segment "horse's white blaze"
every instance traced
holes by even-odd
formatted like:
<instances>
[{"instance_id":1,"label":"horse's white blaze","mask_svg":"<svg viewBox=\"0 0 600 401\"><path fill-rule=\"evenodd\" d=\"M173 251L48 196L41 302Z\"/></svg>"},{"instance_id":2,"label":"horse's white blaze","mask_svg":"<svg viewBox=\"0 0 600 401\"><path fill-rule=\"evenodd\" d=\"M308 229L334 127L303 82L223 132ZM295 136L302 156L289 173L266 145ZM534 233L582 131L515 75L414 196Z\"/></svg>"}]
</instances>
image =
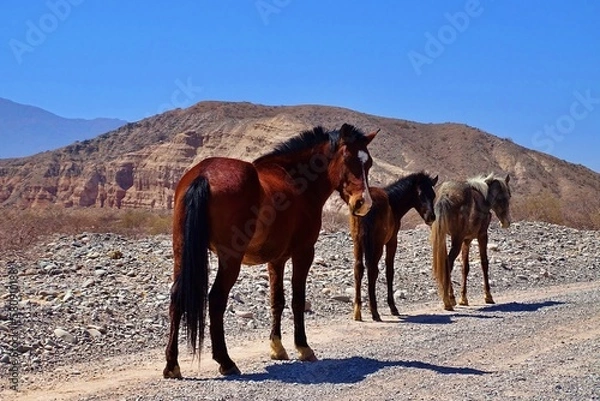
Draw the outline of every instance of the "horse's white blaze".
<instances>
[{"instance_id":1,"label":"horse's white blaze","mask_svg":"<svg viewBox=\"0 0 600 401\"><path fill-rule=\"evenodd\" d=\"M363 193L364 205L365 205L370 208L372 205L372 198L371 198L367 180L367 176L365 172L364 164L369 160L369 154L363 151L359 151L358 156L362 164L362 175L363 183L365 190Z\"/></svg>"}]
</instances>

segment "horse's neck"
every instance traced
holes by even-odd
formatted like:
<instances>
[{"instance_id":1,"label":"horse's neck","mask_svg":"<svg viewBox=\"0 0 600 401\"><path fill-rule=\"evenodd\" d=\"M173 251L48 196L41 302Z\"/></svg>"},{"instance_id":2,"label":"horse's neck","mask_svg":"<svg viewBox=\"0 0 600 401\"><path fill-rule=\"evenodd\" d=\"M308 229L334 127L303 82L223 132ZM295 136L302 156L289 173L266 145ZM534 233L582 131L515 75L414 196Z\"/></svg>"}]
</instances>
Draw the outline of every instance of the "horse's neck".
<instances>
[{"instance_id":1,"label":"horse's neck","mask_svg":"<svg viewBox=\"0 0 600 401\"><path fill-rule=\"evenodd\" d=\"M413 185L411 187L407 188L399 195L392 198L388 198L391 208L394 214L398 220L404 216L411 208L419 206L417 204L415 191Z\"/></svg>"},{"instance_id":2,"label":"horse's neck","mask_svg":"<svg viewBox=\"0 0 600 401\"><path fill-rule=\"evenodd\" d=\"M479 212L485 213L488 213L491 209L491 205L481 192L474 188L472 189L474 206Z\"/></svg>"},{"instance_id":3,"label":"horse's neck","mask_svg":"<svg viewBox=\"0 0 600 401\"><path fill-rule=\"evenodd\" d=\"M317 162L308 158L301 157L290 159L290 155L269 161L268 165L265 161L261 162L262 165L267 165L269 169L276 169L280 171L284 171L287 176L286 181L292 183L299 195L307 198L322 207L326 201L336 188L330 178L328 166ZM318 158L322 162L326 160L326 155L316 156L312 156Z\"/></svg>"}]
</instances>

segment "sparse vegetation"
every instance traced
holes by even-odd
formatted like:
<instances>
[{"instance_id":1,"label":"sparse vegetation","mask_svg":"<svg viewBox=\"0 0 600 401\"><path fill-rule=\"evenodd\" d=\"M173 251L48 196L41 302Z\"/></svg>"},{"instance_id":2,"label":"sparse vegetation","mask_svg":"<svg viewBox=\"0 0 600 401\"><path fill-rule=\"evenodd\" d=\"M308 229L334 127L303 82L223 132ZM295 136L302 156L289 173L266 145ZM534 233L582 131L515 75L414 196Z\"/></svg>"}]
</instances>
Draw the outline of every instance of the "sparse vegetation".
<instances>
[{"instance_id":1,"label":"sparse vegetation","mask_svg":"<svg viewBox=\"0 0 600 401\"><path fill-rule=\"evenodd\" d=\"M511 206L513 217L518 220L537 221L541 221L555 224L564 225L565 221L563 211L563 206L560 199L547 192L540 193L519 198L520 197L514 197Z\"/></svg>"},{"instance_id":2,"label":"sparse vegetation","mask_svg":"<svg viewBox=\"0 0 600 401\"><path fill-rule=\"evenodd\" d=\"M10 259L22 257L30 246L34 245L40 238L55 233L73 234L84 232L109 232L134 237L147 235L166 234L171 233L172 217L171 212L150 210L132 209L126 210L93 208L85 209L68 209L55 207L40 209L28 209L24 210L8 209L2 210L2 218L0 222L0 251Z\"/></svg>"},{"instance_id":3,"label":"sparse vegetation","mask_svg":"<svg viewBox=\"0 0 600 401\"><path fill-rule=\"evenodd\" d=\"M347 213L343 213L338 211L324 211L322 218L322 229L326 232L332 232L343 231L348 229L348 217Z\"/></svg>"}]
</instances>

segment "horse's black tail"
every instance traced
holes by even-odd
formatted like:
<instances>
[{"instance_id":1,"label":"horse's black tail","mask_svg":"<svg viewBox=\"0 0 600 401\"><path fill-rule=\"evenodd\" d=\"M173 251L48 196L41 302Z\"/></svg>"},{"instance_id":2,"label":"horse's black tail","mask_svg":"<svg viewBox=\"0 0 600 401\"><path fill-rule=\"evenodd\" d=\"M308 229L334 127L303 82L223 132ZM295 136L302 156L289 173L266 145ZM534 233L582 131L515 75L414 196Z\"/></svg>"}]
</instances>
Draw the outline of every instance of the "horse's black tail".
<instances>
[{"instance_id":1,"label":"horse's black tail","mask_svg":"<svg viewBox=\"0 0 600 401\"><path fill-rule=\"evenodd\" d=\"M184 202L185 207L183 224L181 233L183 237L181 255L180 271L175 283L178 293L178 303L184 316L188 342L192 348L193 355L196 354L198 339L198 349L202 349L204 337L208 287L209 269L208 254L210 229L208 215L208 203L210 194L208 180L202 176L194 180L185 193Z\"/></svg>"}]
</instances>

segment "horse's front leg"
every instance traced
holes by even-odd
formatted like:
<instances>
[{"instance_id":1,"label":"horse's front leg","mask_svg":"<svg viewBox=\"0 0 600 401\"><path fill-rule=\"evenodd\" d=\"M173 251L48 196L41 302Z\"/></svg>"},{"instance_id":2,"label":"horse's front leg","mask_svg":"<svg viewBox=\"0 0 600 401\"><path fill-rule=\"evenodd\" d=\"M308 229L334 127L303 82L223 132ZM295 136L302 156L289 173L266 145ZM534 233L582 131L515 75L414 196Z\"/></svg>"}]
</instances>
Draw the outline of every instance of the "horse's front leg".
<instances>
[{"instance_id":1,"label":"horse's front leg","mask_svg":"<svg viewBox=\"0 0 600 401\"><path fill-rule=\"evenodd\" d=\"M268 263L268 268L270 284L271 319L270 347L271 349L270 353L271 359L278 360L287 360L289 357L281 341L282 336L281 331L281 321L283 310L285 306L285 299L283 283L285 260L281 261L273 262Z\"/></svg>"},{"instance_id":2,"label":"horse's front leg","mask_svg":"<svg viewBox=\"0 0 600 401\"><path fill-rule=\"evenodd\" d=\"M362 302L361 291L362 281L364 274L365 267L363 262L364 254L364 246L362 238L365 234L363 233L364 227L361 225L362 219L355 216L350 216L349 221L350 230L353 241L354 269L354 287L353 318L356 321L362 321Z\"/></svg>"},{"instance_id":3,"label":"horse's front leg","mask_svg":"<svg viewBox=\"0 0 600 401\"><path fill-rule=\"evenodd\" d=\"M488 237L487 232L478 239L478 244L480 256L483 275L484 285L485 303L491 304L495 303L491 294L489 280L489 264L487 252Z\"/></svg>"},{"instance_id":4,"label":"horse's front leg","mask_svg":"<svg viewBox=\"0 0 600 401\"><path fill-rule=\"evenodd\" d=\"M355 321L362 321L361 302L361 290L362 280L364 276L364 272L365 268L363 261L363 255L362 244L360 244L359 239L354 239L354 256L355 260L354 265L354 289L355 287L354 296L353 313L353 317Z\"/></svg>"},{"instance_id":5,"label":"horse's front leg","mask_svg":"<svg viewBox=\"0 0 600 401\"><path fill-rule=\"evenodd\" d=\"M317 359L312 349L308 346L305 328L305 322L304 318L306 298L306 284L308 273L314 257L314 247L311 246L309 249L304 249L300 252L298 252L292 256L293 271L292 276L292 307L294 318L294 337L295 345L299 354L299 359L305 361L316 361Z\"/></svg>"},{"instance_id":6,"label":"horse's front leg","mask_svg":"<svg viewBox=\"0 0 600 401\"><path fill-rule=\"evenodd\" d=\"M463 241L461 250L462 262L462 279L461 296L459 302L460 305L467 306L469 305L467 295L467 278L470 270L469 261L469 255L470 245L472 241L470 239Z\"/></svg>"},{"instance_id":7,"label":"horse's front leg","mask_svg":"<svg viewBox=\"0 0 600 401\"><path fill-rule=\"evenodd\" d=\"M394 261L397 248L397 233L386 245L386 256L385 260L386 268L387 296L387 301L392 315L399 316L399 313L395 303L393 291L394 269Z\"/></svg>"}]
</instances>

